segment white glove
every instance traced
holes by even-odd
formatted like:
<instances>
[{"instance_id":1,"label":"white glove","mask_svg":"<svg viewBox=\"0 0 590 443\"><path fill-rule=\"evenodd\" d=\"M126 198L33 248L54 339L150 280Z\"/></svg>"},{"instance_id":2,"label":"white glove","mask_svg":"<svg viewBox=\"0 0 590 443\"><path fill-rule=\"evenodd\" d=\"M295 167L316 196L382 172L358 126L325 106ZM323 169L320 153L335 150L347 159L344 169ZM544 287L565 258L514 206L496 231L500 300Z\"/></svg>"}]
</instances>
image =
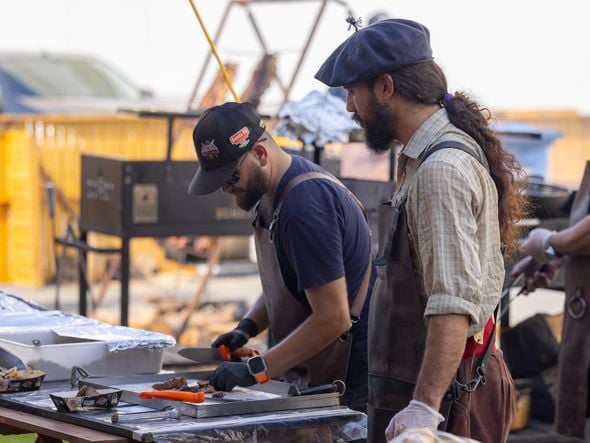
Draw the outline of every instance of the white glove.
<instances>
[{"instance_id":1,"label":"white glove","mask_svg":"<svg viewBox=\"0 0 590 443\"><path fill-rule=\"evenodd\" d=\"M424 403L417 400L411 400L408 406L396 414L391 420L385 432L386 439L391 440L406 429L415 428L423 428L432 430L436 430L439 424L444 421L444 417L440 413Z\"/></svg>"},{"instance_id":2,"label":"white glove","mask_svg":"<svg viewBox=\"0 0 590 443\"><path fill-rule=\"evenodd\" d=\"M550 260L545 251L549 245L550 237L556 232L541 228L536 228L531 230L526 240L522 243L521 248L533 257L535 261L541 264L547 263Z\"/></svg>"}]
</instances>

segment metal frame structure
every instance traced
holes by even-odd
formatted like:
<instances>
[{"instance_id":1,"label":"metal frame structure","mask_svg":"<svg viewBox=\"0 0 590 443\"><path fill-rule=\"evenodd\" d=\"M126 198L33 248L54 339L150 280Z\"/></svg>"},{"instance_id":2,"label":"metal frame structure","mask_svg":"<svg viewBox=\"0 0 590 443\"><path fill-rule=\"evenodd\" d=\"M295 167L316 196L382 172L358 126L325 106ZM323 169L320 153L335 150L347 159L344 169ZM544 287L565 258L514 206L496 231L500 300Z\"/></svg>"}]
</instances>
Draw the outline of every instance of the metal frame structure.
<instances>
[{"instance_id":1,"label":"metal frame structure","mask_svg":"<svg viewBox=\"0 0 590 443\"><path fill-rule=\"evenodd\" d=\"M214 37L214 42L216 46L220 38L230 12L234 5L238 5L245 9L248 18L264 54L269 54L269 51L257 21L250 7L251 4L274 3L281 3L308 2L319 1L321 4L308 34L294 70L287 84L277 74L276 78L277 82L283 93L283 103L289 99L289 95L292 89L301 67L302 63L306 56L319 24L328 3L333 2L346 8L349 15L353 15L352 10L345 1L341 0L230 0L227 5ZM194 87L188 100L187 109L191 109L204 78L205 74L210 62L212 54L208 52L203 63Z\"/></svg>"}]
</instances>

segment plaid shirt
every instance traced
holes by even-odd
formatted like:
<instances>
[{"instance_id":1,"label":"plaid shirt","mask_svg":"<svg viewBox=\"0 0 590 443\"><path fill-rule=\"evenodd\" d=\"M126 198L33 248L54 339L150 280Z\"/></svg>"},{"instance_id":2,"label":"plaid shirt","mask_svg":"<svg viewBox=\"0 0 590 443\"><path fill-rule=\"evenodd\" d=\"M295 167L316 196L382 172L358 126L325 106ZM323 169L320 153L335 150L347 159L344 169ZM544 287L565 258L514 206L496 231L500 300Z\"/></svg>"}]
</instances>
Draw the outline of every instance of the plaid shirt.
<instances>
[{"instance_id":1,"label":"plaid shirt","mask_svg":"<svg viewBox=\"0 0 590 443\"><path fill-rule=\"evenodd\" d=\"M450 123L444 107L430 116L414 134L399 156L398 171L398 187L393 199L394 203L407 193L407 214L410 240L414 254L414 267L416 274L423 284L423 297L427 298L425 316L450 313L468 315L470 319L468 335L481 343L483 328L498 303L504 277L504 268L501 248L496 187L485 167L474 157L458 149L443 149L431 155L418 169L419 157L426 149L444 141L458 141L470 148L487 165L483 152L473 139Z\"/></svg>"}]
</instances>

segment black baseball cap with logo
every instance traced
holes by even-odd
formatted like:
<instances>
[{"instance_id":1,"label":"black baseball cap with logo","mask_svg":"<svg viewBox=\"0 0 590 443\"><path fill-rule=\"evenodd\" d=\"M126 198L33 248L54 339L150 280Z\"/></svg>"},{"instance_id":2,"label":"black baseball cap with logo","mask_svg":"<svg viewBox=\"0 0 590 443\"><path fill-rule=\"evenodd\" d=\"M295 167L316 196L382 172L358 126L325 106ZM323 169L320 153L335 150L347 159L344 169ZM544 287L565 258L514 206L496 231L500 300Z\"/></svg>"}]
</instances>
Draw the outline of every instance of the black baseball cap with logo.
<instances>
[{"instance_id":1,"label":"black baseball cap with logo","mask_svg":"<svg viewBox=\"0 0 590 443\"><path fill-rule=\"evenodd\" d=\"M229 102L210 108L202 114L193 131L193 141L199 163L199 167L188 189L189 194L203 195L211 193L218 189L230 178L242 156L247 153L260 138L265 130L265 124L250 103L242 103Z\"/></svg>"}]
</instances>

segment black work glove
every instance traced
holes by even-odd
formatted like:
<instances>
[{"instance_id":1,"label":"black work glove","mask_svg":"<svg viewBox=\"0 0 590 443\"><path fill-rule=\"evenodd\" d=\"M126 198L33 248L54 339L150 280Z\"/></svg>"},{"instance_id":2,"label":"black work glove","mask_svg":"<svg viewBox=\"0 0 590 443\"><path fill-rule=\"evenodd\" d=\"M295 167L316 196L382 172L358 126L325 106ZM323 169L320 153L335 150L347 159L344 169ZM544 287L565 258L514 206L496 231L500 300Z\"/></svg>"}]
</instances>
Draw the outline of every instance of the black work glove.
<instances>
[{"instance_id":1,"label":"black work glove","mask_svg":"<svg viewBox=\"0 0 590 443\"><path fill-rule=\"evenodd\" d=\"M210 378L209 383L216 391L231 391L236 386L241 386L246 387L256 384L256 380L249 372L246 363L226 362L220 365L213 373Z\"/></svg>"},{"instance_id":2,"label":"black work glove","mask_svg":"<svg viewBox=\"0 0 590 443\"><path fill-rule=\"evenodd\" d=\"M222 334L212 343L212 347L217 348L222 345L226 345L229 349L232 352L246 344L250 338L256 336L258 333L258 328L255 322L249 318L245 318L240 321L235 329L227 333Z\"/></svg>"}]
</instances>

